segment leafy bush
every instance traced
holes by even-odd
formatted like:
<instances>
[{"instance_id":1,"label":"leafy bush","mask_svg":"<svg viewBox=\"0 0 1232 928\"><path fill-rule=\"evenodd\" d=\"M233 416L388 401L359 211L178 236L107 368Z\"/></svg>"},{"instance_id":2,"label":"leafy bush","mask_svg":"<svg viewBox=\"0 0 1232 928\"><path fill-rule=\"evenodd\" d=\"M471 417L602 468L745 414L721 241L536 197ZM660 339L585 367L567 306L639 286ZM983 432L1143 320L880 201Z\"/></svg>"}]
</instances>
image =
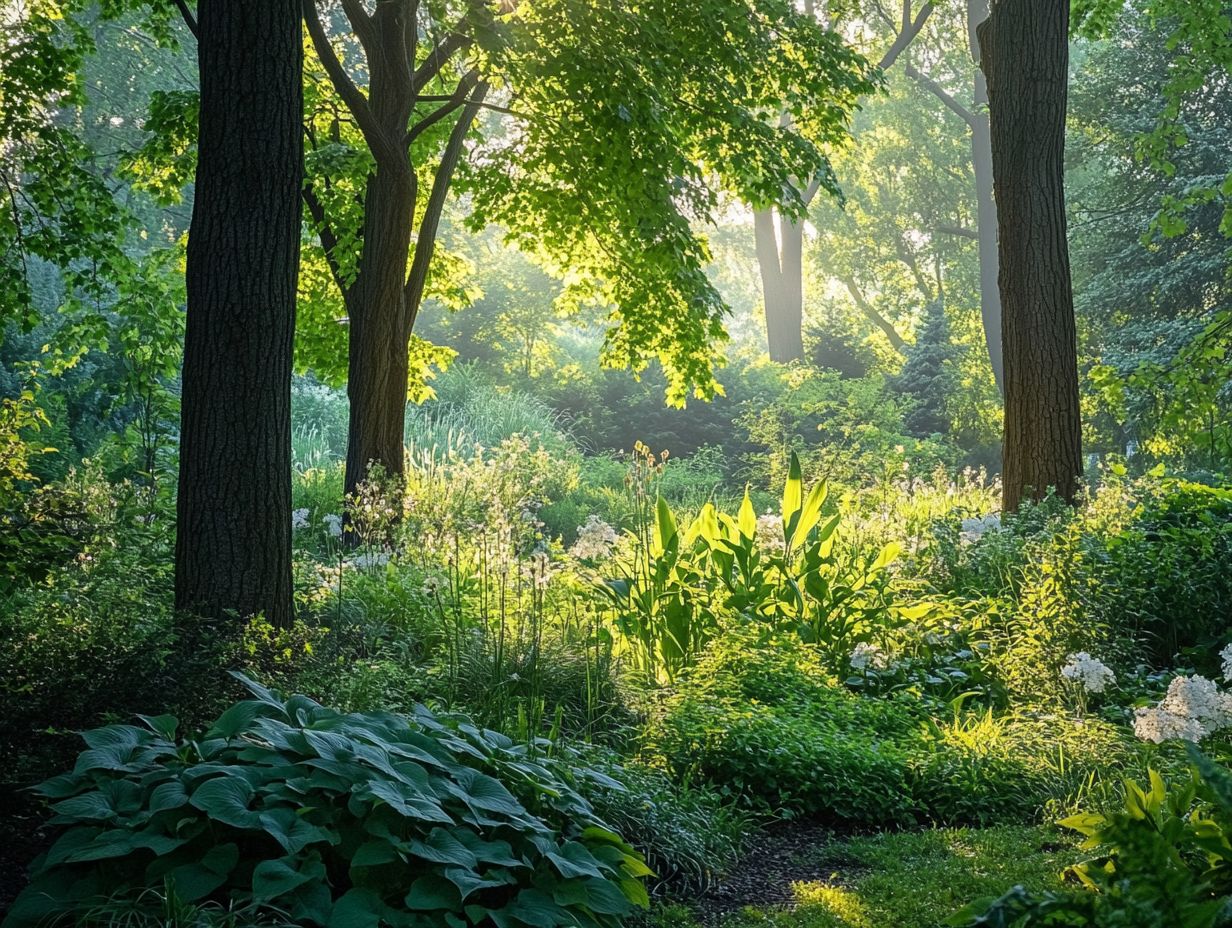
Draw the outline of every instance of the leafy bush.
<instances>
[{"instance_id":1,"label":"leafy bush","mask_svg":"<svg viewBox=\"0 0 1232 928\"><path fill-rule=\"evenodd\" d=\"M697 778L712 785L723 797L738 799L756 809L815 816L837 822L860 824L907 822L912 818L906 756L899 742L920 725L909 709L895 700L860 698L836 686L825 674L811 649L789 636L762 639L749 629L719 636L666 700L651 730L651 742L678 779Z\"/></svg>"},{"instance_id":2,"label":"leafy bush","mask_svg":"<svg viewBox=\"0 0 1232 928\"><path fill-rule=\"evenodd\" d=\"M834 665L845 663L854 645L868 641L891 619L886 568L898 554L897 545L890 544L875 553L856 550L837 539L842 513L825 514L826 483L817 483L806 493L798 457L792 453L779 514L758 517L747 492L735 518L707 503L689 525L680 527L668 503L658 496L649 519L635 527L632 556L615 564L618 575L601 588L613 607L615 625L629 642L640 671L652 679L662 676L671 681L692 663L716 633L724 614L794 633L819 647Z\"/></svg>"},{"instance_id":3,"label":"leafy bush","mask_svg":"<svg viewBox=\"0 0 1232 928\"><path fill-rule=\"evenodd\" d=\"M1083 650L1102 655L1122 676L1130 676L1137 666L1166 667L1180 653L1191 652L1201 671L1215 670L1214 656L1227 635L1227 616L1232 610L1232 576L1225 567L1232 557L1232 492L1153 477L1141 481L1110 483L1079 513L1038 514L1029 525L1008 533L990 533L973 548L976 557L987 544L996 560L1004 562L1007 543L1015 551L1017 579L1004 590L1012 599L1006 622L989 630L994 661L1011 694L1026 701L1055 702L1062 691L1053 683L1068 654Z\"/></svg>"},{"instance_id":4,"label":"leafy bush","mask_svg":"<svg viewBox=\"0 0 1232 928\"><path fill-rule=\"evenodd\" d=\"M604 824L566 780L571 776L617 785L594 770L572 769L458 717L437 717L421 707L410 717L381 713L343 715L299 695L284 701L253 682L245 681L254 698L232 705L200 739L175 740L176 719L167 716L144 719L149 730L121 724L89 732L74 770L41 784L38 791L52 802L60 837L34 867L33 880L10 911L5 928L45 924L48 919L67 918L119 889L136 895L168 884L183 902L217 899L285 916L299 924L362 926L395 925L612 925L648 897L638 878L650 873L639 855Z\"/></svg>"},{"instance_id":5,"label":"leafy bush","mask_svg":"<svg viewBox=\"0 0 1232 928\"><path fill-rule=\"evenodd\" d=\"M1195 766L1190 782L1170 786L1153 770L1147 789L1127 780L1122 810L1103 815L1084 812L1059 823L1086 836L1083 849L1099 851L1097 856L1070 868L1066 873L1089 891L1032 893L1018 885L997 899L976 901L950 920L950 925L1025 928L1040 926L1167 928L1220 928L1232 920L1232 773L1191 747L1189 752Z\"/></svg>"}]
</instances>

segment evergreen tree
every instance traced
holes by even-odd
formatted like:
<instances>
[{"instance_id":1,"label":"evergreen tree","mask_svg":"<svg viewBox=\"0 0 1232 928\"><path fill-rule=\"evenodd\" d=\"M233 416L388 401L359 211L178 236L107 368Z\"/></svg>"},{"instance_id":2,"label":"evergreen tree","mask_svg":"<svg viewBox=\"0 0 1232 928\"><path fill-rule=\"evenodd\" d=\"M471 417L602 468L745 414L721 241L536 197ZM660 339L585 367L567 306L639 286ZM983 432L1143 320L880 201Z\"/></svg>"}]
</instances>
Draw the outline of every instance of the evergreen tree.
<instances>
[{"instance_id":1,"label":"evergreen tree","mask_svg":"<svg viewBox=\"0 0 1232 928\"><path fill-rule=\"evenodd\" d=\"M957 385L954 364L957 355L956 348L951 339L949 324L943 302L935 299L926 308L925 317L914 344L907 351L907 358L897 381L898 389L913 400L913 405L904 418L904 424L910 433L922 437L949 431L951 423L947 410L949 399Z\"/></svg>"}]
</instances>

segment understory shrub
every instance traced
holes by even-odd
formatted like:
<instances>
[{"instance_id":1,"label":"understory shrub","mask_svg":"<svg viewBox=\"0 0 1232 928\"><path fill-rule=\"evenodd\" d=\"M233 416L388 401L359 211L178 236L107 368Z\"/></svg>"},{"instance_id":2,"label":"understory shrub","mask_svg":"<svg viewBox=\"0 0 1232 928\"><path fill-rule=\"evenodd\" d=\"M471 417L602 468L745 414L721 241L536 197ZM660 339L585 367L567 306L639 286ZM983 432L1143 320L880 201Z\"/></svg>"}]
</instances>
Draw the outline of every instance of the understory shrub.
<instances>
[{"instance_id":1,"label":"understory shrub","mask_svg":"<svg viewBox=\"0 0 1232 928\"><path fill-rule=\"evenodd\" d=\"M954 700L951 719L938 721L927 715L927 705L907 692L887 698L857 695L829 678L811 647L791 637L761 639L751 630L735 629L716 640L664 701L649 730L652 747L678 777L697 777L720 793L756 809L812 817L848 825L877 827L922 822L951 825L1033 822L1088 800L1106 801L1110 783L1143 769L1146 752L1124 729L1098 719L1075 720L1058 716L996 715L964 709L965 699Z\"/></svg>"},{"instance_id":2,"label":"understory shrub","mask_svg":"<svg viewBox=\"0 0 1232 928\"><path fill-rule=\"evenodd\" d=\"M1232 921L1232 773L1191 746L1192 774L1170 784L1153 770L1145 787L1126 780L1122 807L1106 814L1081 813L1059 823L1086 836L1082 848L1094 855L1067 870L1065 875L1079 887L1071 890L1034 893L1017 885L996 899L977 900L948 921L954 926L997 926L1001 928L1122 928L1222 928Z\"/></svg>"},{"instance_id":3,"label":"understory shrub","mask_svg":"<svg viewBox=\"0 0 1232 928\"><path fill-rule=\"evenodd\" d=\"M341 714L300 695L285 700L245 679L254 698L232 705L202 737L177 739L172 716L145 717L146 728L117 724L84 734L87 746L72 771L41 784L38 792L53 803L58 840L34 865L33 878L5 919L5 928L20 928L69 920L104 899L165 888L185 903L217 901L305 925L354 926L613 926L648 897L640 879L651 874L640 856L602 821L568 781L589 778L620 788L598 771L545 757L546 741L522 747L459 716L436 716L420 706L410 717L387 713Z\"/></svg>"}]
</instances>

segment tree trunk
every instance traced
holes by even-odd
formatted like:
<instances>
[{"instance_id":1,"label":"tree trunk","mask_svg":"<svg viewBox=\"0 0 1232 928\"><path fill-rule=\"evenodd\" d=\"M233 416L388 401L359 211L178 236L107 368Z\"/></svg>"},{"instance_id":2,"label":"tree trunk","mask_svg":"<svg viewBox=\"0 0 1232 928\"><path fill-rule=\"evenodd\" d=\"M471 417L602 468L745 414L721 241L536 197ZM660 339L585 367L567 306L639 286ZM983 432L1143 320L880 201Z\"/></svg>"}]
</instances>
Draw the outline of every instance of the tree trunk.
<instances>
[{"instance_id":1,"label":"tree trunk","mask_svg":"<svg viewBox=\"0 0 1232 928\"><path fill-rule=\"evenodd\" d=\"M176 607L212 617L261 613L278 627L291 621L290 385L301 224L299 196L302 179L302 53L299 6L296 0L199 0L197 24L200 79L200 118L194 207L187 249L187 324L183 365L175 588Z\"/></svg>"},{"instance_id":2,"label":"tree trunk","mask_svg":"<svg viewBox=\"0 0 1232 928\"><path fill-rule=\"evenodd\" d=\"M977 69L974 81L974 104L970 121L972 158L975 178L977 201L978 247L982 320L988 355L998 389L1004 396L1004 371L1002 337L1002 313L998 279L997 211L994 197L991 140L989 132L987 83L983 71ZM971 54L976 64L980 65L980 49L977 30L979 24L987 19L989 10L987 0L968 0L968 25Z\"/></svg>"},{"instance_id":3,"label":"tree trunk","mask_svg":"<svg viewBox=\"0 0 1232 928\"><path fill-rule=\"evenodd\" d=\"M1043 3L1036 0L995 0L990 18L978 28L982 69L988 81L992 166L999 227L1000 286L1005 374L1005 429L1003 459L1004 509L1012 512L1027 495L1039 499L1051 488L1068 501L1074 500L1082 467L1075 322L1066 232L1063 155L1067 88L1069 2Z\"/></svg>"},{"instance_id":4,"label":"tree trunk","mask_svg":"<svg viewBox=\"0 0 1232 928\"><path fill-rule=\"evenodd\" d=\"M364 480L373 464L379 465L389 477L400 478L404 469L404 426L408 381L408 355L409 319L404 290L412 230L415 199L415 178L408 162L379 163L366 188L363 244L356 280L347 297L349 332L348 394L350 407L345 493L352 494Z\"/></svg>"},{"instance_id":5,"label":"tree trunk","mask_svg":"<svg viewBox=\"0 0 1232 928\"><path fill-rule=\"evenodd\" d=\"M782 300L775 321L775 330L770 336L770 354L773 359L782 363L804 359L803 338L803 220L795 221L779 214L779 236L782 274L781 283ZM770 318L768 314L767 323L770 330Z\"/></svg>"},{"instance_id":6,"label":"tree trunk","mask_svg":"<svg viewBox=\"0 0 1232 928\"><path fill-rule=\"evenodd\" d=\"M775 362L784 363L803 357L801 326L802 322L802 304L793 312L789 302L789 291L803 293L799 279L793 287L788 283L785 256L780 250L779 233L800 232L800 226L791 226L786 222L776 223L775 211L770 208L754 210L755 247L762 284L764 311L769 355ZM801 267L797 262L796 273L801 274ZM793 354L792 346L799 344L798 350ZM802 252L802 233L798 242ZM793 317L795 331L793 335Z\"/></svg>"}]
</instances>

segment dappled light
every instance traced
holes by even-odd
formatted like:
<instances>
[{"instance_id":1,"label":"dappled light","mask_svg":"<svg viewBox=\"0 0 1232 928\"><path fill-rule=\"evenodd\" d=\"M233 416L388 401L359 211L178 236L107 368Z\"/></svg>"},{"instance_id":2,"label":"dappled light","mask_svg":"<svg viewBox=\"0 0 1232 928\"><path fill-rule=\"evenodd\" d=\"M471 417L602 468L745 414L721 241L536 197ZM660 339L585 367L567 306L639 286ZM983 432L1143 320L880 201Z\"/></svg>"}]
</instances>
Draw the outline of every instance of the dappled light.
<instances>
[{"instance_id":1,"label":"dappled light","mask_svg":"<svg viewBox=\"0 0 1232 928\"><path fill-rule=\"evenodd\" d=\"M260 0L0 0L0 925L17 928L1226 928L1232 907L1232 25L1223 5L1176 0Z\"/></svg>"}]
</instances>

